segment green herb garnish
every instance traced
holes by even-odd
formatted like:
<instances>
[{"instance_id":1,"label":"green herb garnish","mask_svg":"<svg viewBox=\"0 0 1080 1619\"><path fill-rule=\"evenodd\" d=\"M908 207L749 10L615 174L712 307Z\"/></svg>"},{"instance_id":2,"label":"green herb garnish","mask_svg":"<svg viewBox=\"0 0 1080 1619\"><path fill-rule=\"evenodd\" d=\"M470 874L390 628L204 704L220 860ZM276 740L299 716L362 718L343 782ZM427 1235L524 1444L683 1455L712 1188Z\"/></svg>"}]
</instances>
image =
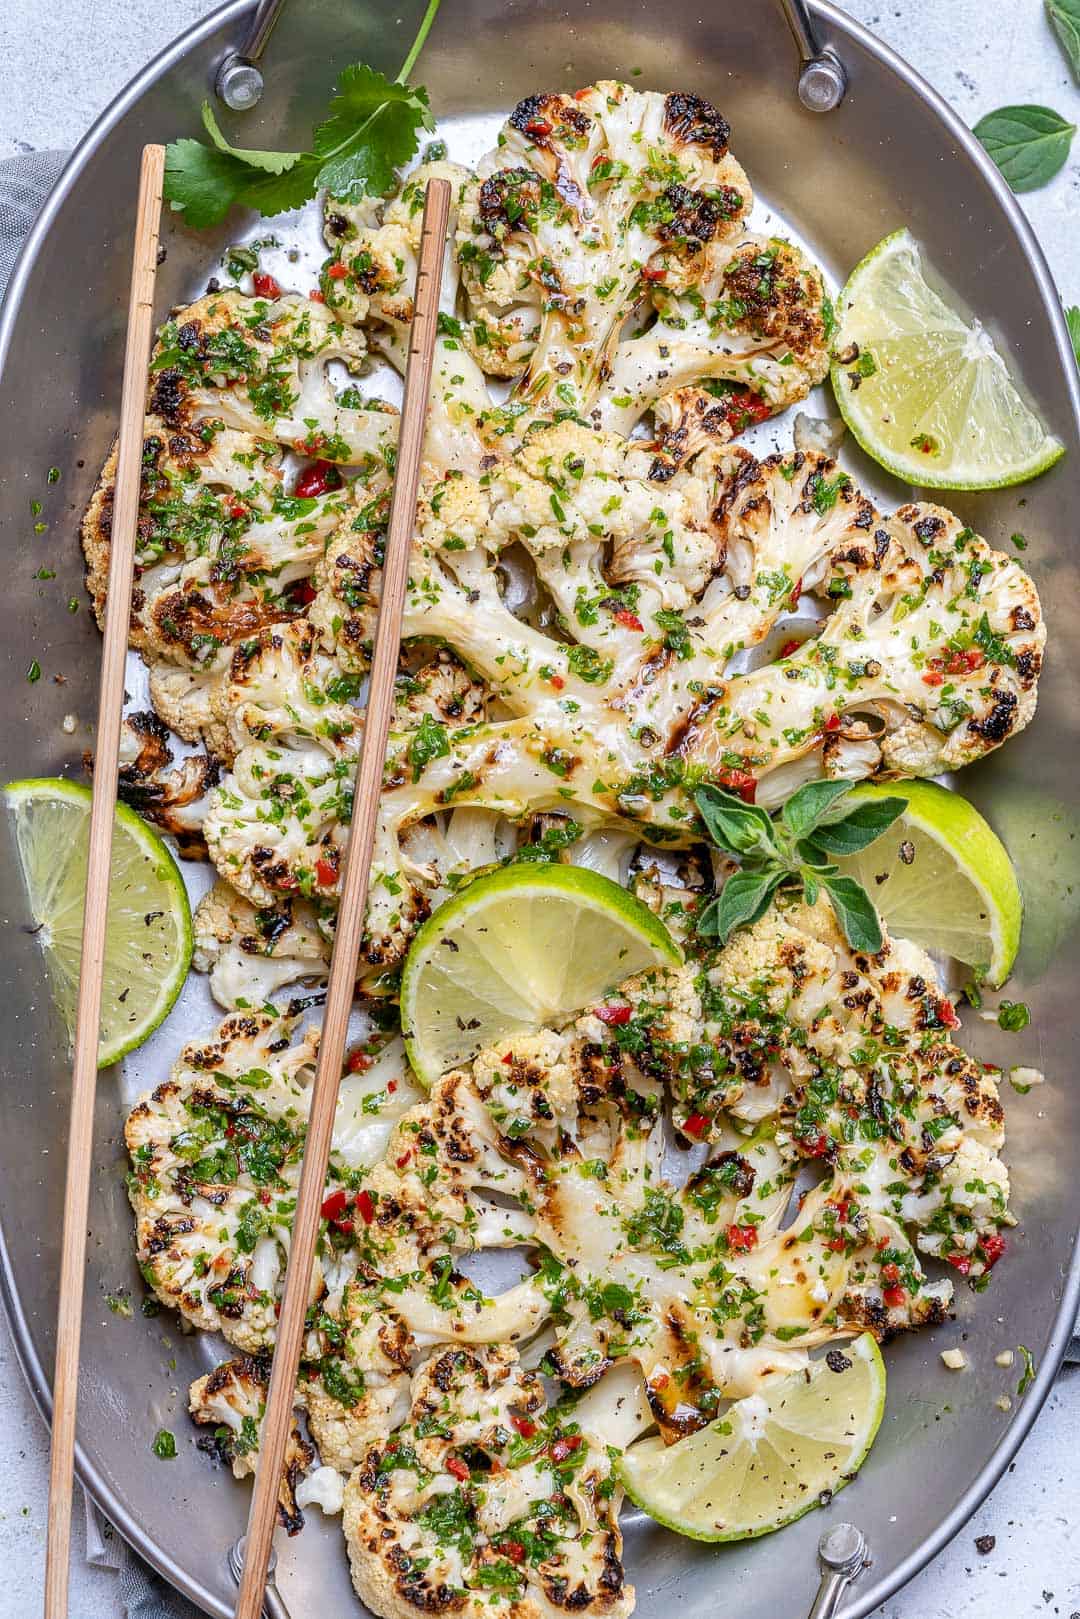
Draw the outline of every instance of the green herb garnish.
<instances>
[{"instance_id":1,"label":"green herb garnish","mask_svg":"<svg viewBox=\"0 0 1080 1619\"><path fill-rule=\"evenodd\" d=\"M877 912L866 890L852 877L840 874L831 857L859 852L880 837L906 809L907 801L901 798L866 799L846 810L839 802L852 788L851 782L819 781L806 784L790 797L775 820L764 810L712 785L699 788L694 799L712 843L738 858L741 869L728 878L718 896L704 909L698 922L698 934L724 942L736 928L760 920L779 888L801 888L808 904L815 903L821 890L827 894L851 948L875 954L884 942Z\"/></svg>"},{"instance_id":2,"label":"green herb garnish","mask_svg":"<svg viewBox=\"0 0 1080 1619\"><path fill-rule=\"evenodd\" d=\"M164 196L194 229L218 224L235 204L270 216L305 204L321 187L345 203L386 192L395 183L395 171L415 156L421 131L434 129L427 92L406 82L434 20L441 0L430 0L420 27L398 77L393 81L361 62L344 68L326 118L313 129L310 151L272 151L231 147L221 132L209 102L203 102L202 120L211 144L188 138L172 142L167 148Z\"/></svg>"}]
</instances>

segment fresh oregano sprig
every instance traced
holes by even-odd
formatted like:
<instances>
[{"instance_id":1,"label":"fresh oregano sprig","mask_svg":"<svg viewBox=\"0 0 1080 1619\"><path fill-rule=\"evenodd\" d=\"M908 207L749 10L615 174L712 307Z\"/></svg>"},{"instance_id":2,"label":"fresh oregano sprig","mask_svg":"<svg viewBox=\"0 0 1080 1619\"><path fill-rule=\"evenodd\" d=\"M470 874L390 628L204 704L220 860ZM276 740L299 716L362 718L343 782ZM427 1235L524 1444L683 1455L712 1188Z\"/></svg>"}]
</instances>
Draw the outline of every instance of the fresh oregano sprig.
<instances>
[{"instance_id":1,"label":"fresh oregano sprig","mask_svg":"<svg viewBox=\"0 0 1080 1619\"><path fill-rule=\"evenodd\" d=\"M804 785L788 799L776 817L711 784L698 788L694 799L709 837L717 847L738 859L740 867L703 911L697 923L698 935L724 943L736 928L759 921L780 888L801 888L809 905L825 891L851 948L872 954L881 949L883 938L876 907L858 880L840 873L832 857L855 854L877 840L907 808L906 798L862 798L853 806L842 803L854 783L820 780Z\"/></svg>"}]
</instances>

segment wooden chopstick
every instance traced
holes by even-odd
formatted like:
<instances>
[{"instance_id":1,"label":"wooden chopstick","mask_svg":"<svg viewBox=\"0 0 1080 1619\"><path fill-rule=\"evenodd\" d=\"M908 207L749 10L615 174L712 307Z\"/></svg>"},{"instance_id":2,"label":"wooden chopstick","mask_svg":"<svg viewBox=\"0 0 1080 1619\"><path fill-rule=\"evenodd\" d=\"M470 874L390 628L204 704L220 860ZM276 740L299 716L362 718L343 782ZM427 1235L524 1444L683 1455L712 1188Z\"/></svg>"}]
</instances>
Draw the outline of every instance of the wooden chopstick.
<instances>
[{"instance_id":1,"label":"wooden chopstick","mask_svg":"<svg viewBox=\"0 0 1080 1619\"><path fill-rule=\"evenodd\" d=\"M162 145L147 145L142 154L129 304L93 776L81 964L75 1036L55 1358L44 1609L45 1619L66 1619L78 1379L102 986L119 749L139 501L148 366L153 332L153 308L165 157Z\"/></svg>"},{"instance_id":2,"label":"wooden chopstick","mask_svg":"<svg viewBox=\"0 0 1080 1619\"><path fill-rule=\"evenodd\" d=\"M356 773L353 814L344 870L302 1168L246 1540L245 1560L234 1619L260 1619L286 1446L292 1420L306 1314L357 963L364 925L372 854L400 646L400 629L410 558L431 379L451 187L443 178L427 183L393 494L383 563L382 586L361 756Z\"/></svg>"}]
</instances>

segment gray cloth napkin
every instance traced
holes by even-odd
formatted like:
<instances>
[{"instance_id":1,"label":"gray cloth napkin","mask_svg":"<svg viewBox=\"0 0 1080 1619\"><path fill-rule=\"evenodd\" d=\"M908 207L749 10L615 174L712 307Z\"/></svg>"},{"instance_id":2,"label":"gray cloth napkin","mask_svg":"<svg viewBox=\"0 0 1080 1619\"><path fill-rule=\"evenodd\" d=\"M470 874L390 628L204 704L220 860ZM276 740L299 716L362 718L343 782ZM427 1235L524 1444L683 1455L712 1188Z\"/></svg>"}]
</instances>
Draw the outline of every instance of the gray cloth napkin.
<instances>
[{"instance_id":1,"label":"gray cloth napkin","mask_svg":"<svg viewBox=\"0 0 1080 1619\"><path fill-rule=\"evenodd\" d=\"M86 1497L86 1553L89 1564L117 1573L119 1600L128 1619L199 1619L198 1611L147 1568ZM23 241L63 169L68 153L53 151L35 151L0 163L0 294L1 298L16 262Z\"/></svg>"},{"instance_id":2,"label":"gray cloth napkin","mask_svg":"<svg viewBox=\"0 0 1080 1619\"><path fill-rule=\"evenodd\" d=\"M196 1609L152 1574L87 1499L86 1545L88 1562L96 1566L114 1569L118 1574L121 1600L130 1619L197 1619ZM23 240L63 168L67 156L66 152L33 152L0 163L0 298L11 273ZM1072 1339L1067 1359L1080 1361L1080 1335Z\"/></svg>"}]
</instances>

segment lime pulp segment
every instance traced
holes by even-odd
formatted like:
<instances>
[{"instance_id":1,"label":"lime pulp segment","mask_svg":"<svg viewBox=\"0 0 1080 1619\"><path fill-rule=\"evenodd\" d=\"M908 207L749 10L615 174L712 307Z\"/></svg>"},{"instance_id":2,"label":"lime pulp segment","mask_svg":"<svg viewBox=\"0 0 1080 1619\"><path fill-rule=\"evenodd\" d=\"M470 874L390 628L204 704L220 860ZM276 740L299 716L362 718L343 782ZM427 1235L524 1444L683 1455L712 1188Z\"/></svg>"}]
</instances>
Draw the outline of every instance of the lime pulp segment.
<instances>
[{"instance_id":1,"label":"lime pulp segment","mask_svg":"<svg viewBox=\"0 0 1080 1619\"><path fill-rule=\"evenodd\" d=\"M593 872L565 865L510 867L475 881L432 915L417 934L404 967L401 996L402 1020L410 1061L425 1084L509 1033L560 1025L630 975L658 965L678 963L681 956L666 929L644 905L616 884Z\"/></svg>"},{"instance_id":2,"label":"lime pulp segment","mask_svg":"<svg viewBox=\"0 0 1080 1619\"><path fill-rule=\"evenodd\" d=\"M109 1064L142 1043L166 1016L184 983L192 953L191 913L183 880L173 857L159 836L125 805L117 805L114 829L99 1049L99 1064ZM71 1032L74 1028L80 968L91 795L87 787L58 778L13 782L4 789L37 938L45 956L50 990Z\"/></svg>"},{"instance_id":3,"label":"lime pulp segment","mask_svg":"<svg viewBox=\"0 0 1080 1619\"><path fill-rule=\"evenodd\" d=\"M882 240L855 268L840 296L831 383L845 421L865 452L898 476L919 486L951 488L988 488L1021 482L1045 470L1065 452L1062 443L1048 432L1020 392L985 326L953 309L925 280L918 245L907 230L900 230Z\"/></svg>"}]
</instances>

